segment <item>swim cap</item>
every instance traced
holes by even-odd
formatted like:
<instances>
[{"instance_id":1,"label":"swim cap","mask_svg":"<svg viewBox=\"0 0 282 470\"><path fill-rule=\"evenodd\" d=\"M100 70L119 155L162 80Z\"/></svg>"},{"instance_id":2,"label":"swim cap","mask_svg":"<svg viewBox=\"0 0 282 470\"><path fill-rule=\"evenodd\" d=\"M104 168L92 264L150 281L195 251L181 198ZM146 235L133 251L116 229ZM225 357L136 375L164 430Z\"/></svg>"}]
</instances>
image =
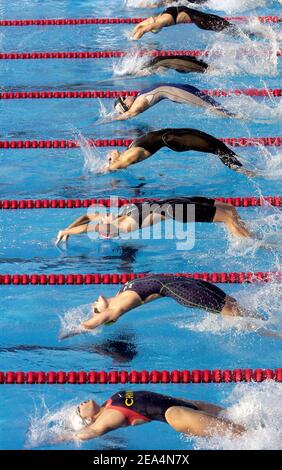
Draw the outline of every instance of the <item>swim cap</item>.
<instances>
[{"instance_id":1,"label":"swim cap","mask_svg":"<svg viewBox=\"0 0 282 470\"><path fill-rule=\"evenodd\" d=\"M120 97L115 101L114 105L115 109L121 114L127 112L129 109L127 105L125 103L124 98Z\"/></svg>"},{"instance_id":2,"label":"swim cap","mask_svg":"<svg viewBox=\"0 0 282 470\"><path fill-rule=\"evenodd\" d=\"M81 430L87 425L84 420L80 417L76 411L75 411L71 414L70 418L70 422L71 426L74 431L79 431Z\"/></svg>"}]
</instances>

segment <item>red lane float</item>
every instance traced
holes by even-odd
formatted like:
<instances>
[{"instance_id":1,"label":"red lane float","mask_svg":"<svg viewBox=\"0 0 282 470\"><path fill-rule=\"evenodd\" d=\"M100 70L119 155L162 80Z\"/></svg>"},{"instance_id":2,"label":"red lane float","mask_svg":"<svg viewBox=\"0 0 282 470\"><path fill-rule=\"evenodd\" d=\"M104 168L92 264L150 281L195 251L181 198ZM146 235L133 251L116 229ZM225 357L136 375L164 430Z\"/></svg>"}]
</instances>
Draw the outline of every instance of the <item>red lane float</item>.
<instances>
[{"instance_id":1,"label":"red lane float","mask_svg":"<svg viewBox=\"0 0 282 470\"><path fill-rule=\"evenodd\" d=\"M282 368L270 369L255 369L247 368L245 369L236 369L232 370L228 369L202 370L175 370L171 371L165 370L160 371L156 370L149 371L145 370L140 371L114 370L109 372L103 371L29 371L0 371L0 384L27 384L31 385L38 384L46 384L50 385L61 384L125 384L129 383L134 384L156 383L165 384L169 383L173 384L178 383L188 384L211 383L217 383L260 382L269 381L282 382Z\"/></svg>"},{"instance_id":2,"label":"red lane float","mask_svg":"<svg viewBox=\"0 0 282 470\"><path fill-rule=\"evenodd\" d=\"M0 149L50 149L52 148L59 149L80 148L80 142L76 140L60 139L51 140L24 140L0 141ZM259 137L251 138L247 137L221 138L219 140L230 146L239 147L239 146L244 147L255 146L259 145L273 147L280 147L282 144L282 137L276 136L269 136L267 137ZM132 139L124 138L126 139L86 139L90 147L127 147L132 143Z\"/></svg>"},{"instance_id":3,"label":"red lane float","mask_svg":"<svg viewBox=\"0 0 282 470\"><path fill-rule=\"evenodd\" d=\"M0 53L0 60L21 60L50 59L95 59L118 58L122 58L129 54L125 51L120 51L73 51L65 52L67 51L33 52L5 52ZM165 57L179 55L188 55L196 57L207 56L211 53L207 50L150 50L152 51L144 50L140 50L138 54L140 56L146 55L155 57L160 56ZM278 57L282 57L282 48L276 52ZM222 55L221 51L217 51L217 55ZM243 49L241 53L245 53Z\"/></svg>"},{"instance_id":4,"label":"red lane float","mask_svg":"<svg viewBox=\"0 0 282 470\"><path fill-rule=\"evenodd\" d=\"M97 99L95 98L105 99L132 96L137 96L139 92L138 90L110 90L102 91L104 90L68 91L42 91L0 92L0 99L3 100L28 99ZM255 97L282 97L282 88L272 89L262 89L250 88L248 89L233 89L229 90L221 89L205 89L201 91L210 97L215 97L242 96L240 95Z\"/></svg>"},{"instance_id":5,"label":"red lane float","mask_svg":"<svg viewBox=\"0 0 282 470\"><path fill-rule=\"evenodd\" d=\"M118 24L137 24L145 20L147 18L52 18L50 19L16 19L12 20L8 19L0 21L0 26L4 27L17 26L59 26L82 25L92 25L107 24L111 25ZM229 16L224 18L228 21L232 21L247 22L251 20L257 19L260 23L278 23L282 21L282 17L276 16L271 15L269 16L259 16L255 17L241 16Z\"/></svg>"},{"instance_id":6,"label":"red lane float","mask_svg":"<svg viewBox=\"0 0 282 470\"><path fill-rule=\"evenodd\" d=\"M129 281L150 275L153 273L108 273L104 274L92 273L87 274L0 274L0 285L54 285L97 285L101 284L112 285L124 284ZM215 272L209 273L205 272L201 273L174 273L173 275L202 280L214 283L227 284L235 284L269 282L282 282L282 271L266 272ZM165 273L171 275L171 273Z\"/></svg>"},{"instance_id":7,"label":"red lane float","mask_svg":"<svg viewBox=\"0 0 282 470\"><path fill-rule=\"evenodd\" d=\"M22 200L0 200L0 210L33 209L65 209L88 208L94 205L97 205L105 207L115 207L119 208L125 205L145 202L148 198L131 198L127 199L123 198L89 198L87 199L50 199ZM265 204L269 204L276 207L280 207L282 204L282 197L276 196L255 197L251 196L252 197L216 197L215 199L219 201L234 205L236 207L253 207L262 206ZM159 200L158 198L149 198L151 199Z\"/></svg>"}]
</instances>

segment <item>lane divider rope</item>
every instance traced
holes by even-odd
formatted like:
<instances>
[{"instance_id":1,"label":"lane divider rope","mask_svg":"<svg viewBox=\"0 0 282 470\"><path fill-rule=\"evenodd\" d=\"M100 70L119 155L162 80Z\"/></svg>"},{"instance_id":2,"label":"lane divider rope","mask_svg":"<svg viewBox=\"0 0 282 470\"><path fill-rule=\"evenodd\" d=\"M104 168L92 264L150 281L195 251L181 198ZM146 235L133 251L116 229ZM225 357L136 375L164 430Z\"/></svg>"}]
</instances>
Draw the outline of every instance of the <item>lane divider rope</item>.
<instances>
[{"instance_id":1,"label":"lane divider rope","mask_svg":"<svg viewBox=\"0 0 282 470\"><path fill-rule=\"evenodd\" d=\"M3 100L28 99L98 99L96 98L104 99L131 96L137 96L139 92L138 90L107 90L105 91L101 90L69 91L71 90L61 91L46 91L14 91L0 92L0 99ZM272 89L266 89L248 88L246 89L233 89L229 90L219 89L206 89L200 90L205 94L212 97L226 97L234 95L237 96L242 96L240 95L255 97L272 97L274 98L282 96L282 88Z\"/></svg>"},{"instance_id":2,"label":"lane divider rope","mask_svg":"<svg viewBox=\"0 0 282 470\"><path fill-rule=\"evenodd\" d=\"M46 52L4 52L0 53L0 60L19 60L26 59L24 60L39 59L95 59L118 58L122 58L129 54L125 51L120 51L68 51L59 52L54 51ZM206 50L150 50L152 51L144 50L138 52L139 57L146 55L155 57L160 56L165 57L179 55L188 55L196 57L204 56L208 56L210 52ZM277 56L282 57L282 49L277 50ZM213 51L213 54L222 55L222 51ZM243 49L241 53L245 53Z\"/></svg>"},{"instance_id":3,"label":"lane divider rope","mask_svg":"<svg viewBox=\"0 0 282 470\"><path fill-rule=\"evenodd\" d=\"M103 371L50 371L46 372L42 371L30 371L26 372L20 371L0 371L0 384L70 384L128 384L126 383L138 384L149 383L154 384L158 383L165 384L183 383L187 384L212 383L217 383L260 382L269 381L282 382L282 368L272 369L263 369L240 368L232 370L228 369L202 370L175 370L171 371L165 370L160 371L156 370L149 371L147 370L138 371L114 370L109 372Z\"/></svg>"},{"instance_id":4,"label":"lane divider rope","mask_svg":"<svg viewBox=\"0 0 282 470\"><path fill-rule=\"evenodd\" d=\"M149 199L158 201L160 198L131 198L127 199L123 198L89 198L87 199L44 199L0 200L0 210L33 209L63 209L88 208L94 205L97 205L105 207L115 207L119 208L129 204L133 204L147 201ZM259 207L265 204L269 204L276 207L282 206L282 196L272 196L256 197L250 196L252 197L216 197L215 199L218 201L230 204L236 207L246 208L249 207Z\"/></svg>"},{"instance_id":5,"label":"lane divider rope","mask_svg":"<svg viewBox=\"0 0 282 470\"><path fill-rule=\"evenodd\" d=\"M102 274L96 273L90 274L0 274L0 285L59 285L84 285L103 284L112 285L125 284L126 282L145 277L153 273L108 273ZM214 283L227 284L225 283L235 284L267 282L282 282L282 271L268 271L266 272L215 272L209 273L205 272L199 273L165 273L167 274L202 280Z\"/></svg>"},{"instance_id":6,"label":"lane divider rope","mask_svg":"<svg viewBox=\"0 0 282 470\"><path fill-rule=\"evenodd\" d=\"M120 24L137 24L145 20L147 18L142 18L61 18L39 19L16 19L12 20L8 19L4 20L0 20L0 26L4 27L15 26L43 26L86 25L109 24L109 25ZM224 18L228 21L232 21L247 22L251 20L257 19L260 23L278 23L282 21L281 17L274 15L267 16L259 16L255 17L243 16L229 16Z\"/></svg>"},{"instance_id":7,"label":"lane divider rope","mask_svg":"<svg viewBox=\"0 0 282 470\"><path fill-rule=\"evenodd\" d=\"M79 148L81 143L77 140L61 139L50 140L50 139L45 140L39 139L41 140L8 140L0 141L0 149L39 149L54 148L59 149ZM255 146L259 145L273 147L280 147L282 144L282 137L276 136L269 136L267 137L257 137L253 138L249 137L220 138L219 140L230 146L239 147L237 146L244 147ZM134 140L126 138L124 139L87 139L87 142L90 147L128 147Z\"/></svg>"}]
</instances>

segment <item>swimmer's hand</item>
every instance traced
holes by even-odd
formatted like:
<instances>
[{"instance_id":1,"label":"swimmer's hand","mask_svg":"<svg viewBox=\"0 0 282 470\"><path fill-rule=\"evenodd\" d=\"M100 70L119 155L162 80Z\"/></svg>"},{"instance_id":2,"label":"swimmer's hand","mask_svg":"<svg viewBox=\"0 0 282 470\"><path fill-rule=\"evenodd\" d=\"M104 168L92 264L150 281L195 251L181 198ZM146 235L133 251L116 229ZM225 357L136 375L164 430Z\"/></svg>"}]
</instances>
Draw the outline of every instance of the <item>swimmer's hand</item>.
<instances>
[{"instance_id":1,"label":"swimmer's hand","mask_svg":"<svg viewBox=\"0 0 282 470\"><path fill-rule=\"evenodd\" d=\"M58 340L64 340L72 337L77 335L87 333L87 330L80 328L76 329L78 330L72 330L68 332L59 334Z\"/></svg>"},{"instance_id":2,"label":"swimmer's hand","mask_svg":"<svg viewBox=\"0 0 282 470\"><path fill-rule=\"evenodd\" d=\"M61 243L66 243L69 237L70 236L66 234L65 235L64 230L61 230L60 232L59 230L55 243L56 246Z\"/></svg>"},{"instance_id":3,"label":"swimmer's hand","mask_svg":"<svg viewBox=\"0 0 282 470\"><path fill-rule=\"evenodd\" d=\"M81 327L88 329L94 329L101 325L108 323L114 322L117 318L119 315L116 314L116 312L109 309L108 309L103 312L97 314L97 313L93 314L93 316L88 320L81 323Z\"/></svg>"}]
</instances>

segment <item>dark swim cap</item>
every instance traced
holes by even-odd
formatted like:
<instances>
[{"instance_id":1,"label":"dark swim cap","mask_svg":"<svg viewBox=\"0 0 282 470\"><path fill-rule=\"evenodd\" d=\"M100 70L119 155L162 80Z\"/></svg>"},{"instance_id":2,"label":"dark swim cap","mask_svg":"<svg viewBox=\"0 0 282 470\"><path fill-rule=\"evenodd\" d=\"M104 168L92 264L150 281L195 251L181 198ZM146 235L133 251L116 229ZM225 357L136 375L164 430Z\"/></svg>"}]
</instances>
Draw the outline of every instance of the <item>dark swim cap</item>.
<instances>
[{"instance_id":1,"label":"dark swim cap","mask_svg":"<svg viewBox=\"0 0 282 470\"><path fill-rule=\"evenodd\" d=\"M120 113L128 112L129 108L125 103L125 98L121 97L120 97L115 101L114 105L115 109Z\"/></svg>"}]
</instances>

